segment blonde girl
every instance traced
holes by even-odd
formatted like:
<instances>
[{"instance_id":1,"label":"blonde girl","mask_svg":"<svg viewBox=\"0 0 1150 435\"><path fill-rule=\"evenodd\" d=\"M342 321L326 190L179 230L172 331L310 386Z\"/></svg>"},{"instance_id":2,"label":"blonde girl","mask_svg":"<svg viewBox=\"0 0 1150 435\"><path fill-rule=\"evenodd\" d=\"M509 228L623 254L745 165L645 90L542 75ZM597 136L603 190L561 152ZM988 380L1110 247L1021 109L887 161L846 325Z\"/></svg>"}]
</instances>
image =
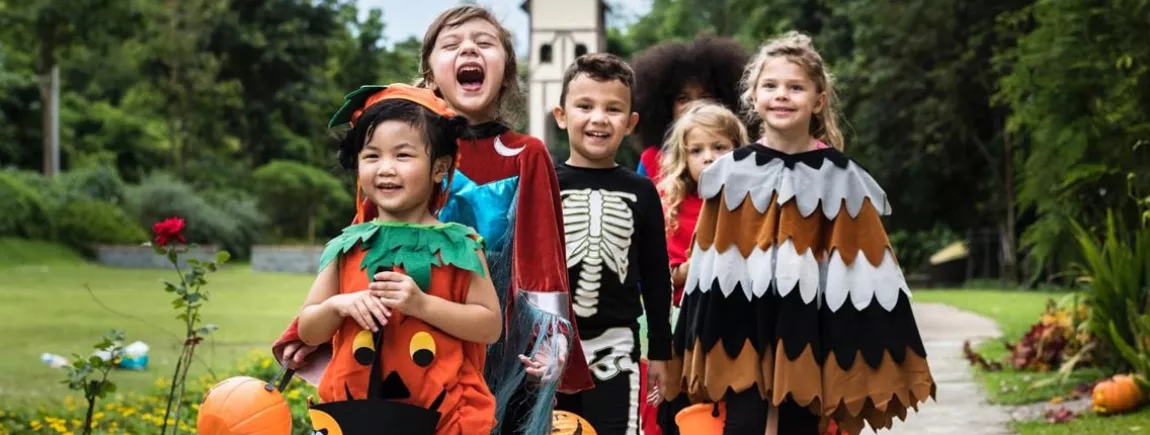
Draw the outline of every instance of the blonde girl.
<instances>
[{"instance_id":1,"label":"blonde girl","mask_svg":"<svg viewBox=\"0 0 1150 435\"><path fill-rule=\"evenodd\" d=\"M679 119L673 123L663 148L661 163L663 174L657 186L662 199L667 229L667 245L674 289L674 306L679 306L683 288L687 274L687 253L702 203L697 190L699 177L704 170L720 157L749 142L747 129L735 114L723 106L706 102L693 102L683 112Z\"/></svg>"},{"instance_id":2,"label":"blonde girl","mask_svg":"<svg viewBox=\"0 0 1150 435\"><path fill-rule=\"evenodd\" d=\"M692 244L689 269L674 336L668 380L661 390L669 405L659 415L666 435L679 433L672 420L677 410L693 403L726 408L724 435L760 435L767 431L768 414L774 423L768 432L789 435L817 435L833 421L846 432L858 435L867 424L876 429L888 428L934 394L936 388L910 305L910 292L893 253L880 216L890 213L886 193L862 167L841 152L843 141L837 125L832 77L809 37L792 31L763 45L748 66L743 82L743 101L750 115L762 120L761 140L719 158L699 176L698 191L703 203Z\"/></svg>"}]
</instances>

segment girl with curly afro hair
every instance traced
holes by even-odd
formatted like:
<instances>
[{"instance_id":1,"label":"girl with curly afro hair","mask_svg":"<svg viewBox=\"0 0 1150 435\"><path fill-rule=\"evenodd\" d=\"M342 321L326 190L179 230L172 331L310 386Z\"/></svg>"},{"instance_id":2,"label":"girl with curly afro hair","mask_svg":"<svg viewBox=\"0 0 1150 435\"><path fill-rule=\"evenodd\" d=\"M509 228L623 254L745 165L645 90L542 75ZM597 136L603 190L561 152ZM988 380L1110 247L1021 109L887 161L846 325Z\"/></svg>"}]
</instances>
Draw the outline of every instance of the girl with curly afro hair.
<instances>
[{"instance_id":1,"label":"girl with curly afro hair","mask_svg":"<svg viewBox=\"0 0 1150 435\"><path fill-rule=\"evenodd\" d=\"M636 144L641 154L638 172L658 182L660 153L666 131L690 102L702 99L712 100L737 113L739 108L739 83L749 56L747 50L733 39L711 36L701 36L690 42L671 42L653 46L636 55L632 63L636 78L635 106L641 120L636 130Z\"/></svg>"}]
</instances>

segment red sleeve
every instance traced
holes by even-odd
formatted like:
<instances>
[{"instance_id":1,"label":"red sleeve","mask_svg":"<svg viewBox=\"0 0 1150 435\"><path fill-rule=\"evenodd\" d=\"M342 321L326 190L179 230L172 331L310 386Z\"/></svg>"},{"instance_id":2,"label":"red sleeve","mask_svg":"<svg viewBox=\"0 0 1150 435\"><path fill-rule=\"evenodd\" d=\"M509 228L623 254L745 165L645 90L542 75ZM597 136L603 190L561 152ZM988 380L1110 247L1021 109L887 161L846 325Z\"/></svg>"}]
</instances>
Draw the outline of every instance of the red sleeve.
<instances>
[{"instance_id":1,"label":"red sleeve","mask_svg":"<svg viewBox=\"0 0 1150 435\"><path fill-rule=\"evenodd\" d=\"M566 248L558 181L553 162L545 146L537 138L527 137L524 150L519 157L519 186L514 235L512 287L521 291L570 293L566 263ZM567 303L567 318L575 329L565 371L560 383L559 391L568 394L586 390L594 386L578 333L575 314L569 297Z\"/></svg>"},{"instance_id":2,"label":"red sleeve","mask_svg":"<svg viewBox=\"0 0 1150 435\"><path fill-rule=\"evenodd\" d=\"M516 272L513 277L513 286L518 289L533 291L551 291L568 292L569 288L561 204L557 177L551 158L543 144L536 139L530 137L521 155L515 228L513 268Z\"/></svg>"}]
</instances>

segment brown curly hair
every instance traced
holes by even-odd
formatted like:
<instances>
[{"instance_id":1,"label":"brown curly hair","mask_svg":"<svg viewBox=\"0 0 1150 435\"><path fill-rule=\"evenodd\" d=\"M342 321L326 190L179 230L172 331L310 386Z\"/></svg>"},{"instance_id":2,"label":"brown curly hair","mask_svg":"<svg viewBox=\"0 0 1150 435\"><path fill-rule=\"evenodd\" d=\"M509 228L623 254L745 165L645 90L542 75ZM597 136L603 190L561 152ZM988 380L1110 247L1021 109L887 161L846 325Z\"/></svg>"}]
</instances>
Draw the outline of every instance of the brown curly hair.
<instances>
[{"instance_id":1,"label":"brown curly hair","mask_svg":"<svg viewBox=\"0 0 1150 435\"><path fill-rule=\"evenodd\" d=\"M666 131L673 120L673 106L676 98L688 84L694 83L700 86L719 103L733 111L737 111L739 106L739 82L749 57L748 51L734 39L705 35L688 42L670 42L653 46L637 54L631 63L636 77L635 100L634 107L641 117L636 132L637 140L632 141L640 152L647 147L661 145Z\"/></svg>"}]
</instances>

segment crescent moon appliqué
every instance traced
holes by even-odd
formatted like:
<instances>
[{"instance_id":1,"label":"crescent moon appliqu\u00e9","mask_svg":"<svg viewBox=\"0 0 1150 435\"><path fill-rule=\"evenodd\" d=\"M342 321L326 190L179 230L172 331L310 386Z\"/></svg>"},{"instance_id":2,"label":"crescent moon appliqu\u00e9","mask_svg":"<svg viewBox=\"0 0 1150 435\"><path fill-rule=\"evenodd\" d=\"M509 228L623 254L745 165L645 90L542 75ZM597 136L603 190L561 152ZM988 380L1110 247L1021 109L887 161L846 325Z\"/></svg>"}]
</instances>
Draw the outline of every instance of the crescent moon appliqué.
<instances>
[{"instance_id":1,"label":"crescent moon appliqu\u00e9","mask_svg":"<svg viewBox=\"0 0 1150 435\"><path fill-rule=\"evenodd\" d=\"M499 137L497 136L494 141L494 146L496 151L501 155L507 157L512 157L516 156L522 152L526 147L526 145L515 148L510 148L504 145Z\"/></svg>"}]
</instances>

